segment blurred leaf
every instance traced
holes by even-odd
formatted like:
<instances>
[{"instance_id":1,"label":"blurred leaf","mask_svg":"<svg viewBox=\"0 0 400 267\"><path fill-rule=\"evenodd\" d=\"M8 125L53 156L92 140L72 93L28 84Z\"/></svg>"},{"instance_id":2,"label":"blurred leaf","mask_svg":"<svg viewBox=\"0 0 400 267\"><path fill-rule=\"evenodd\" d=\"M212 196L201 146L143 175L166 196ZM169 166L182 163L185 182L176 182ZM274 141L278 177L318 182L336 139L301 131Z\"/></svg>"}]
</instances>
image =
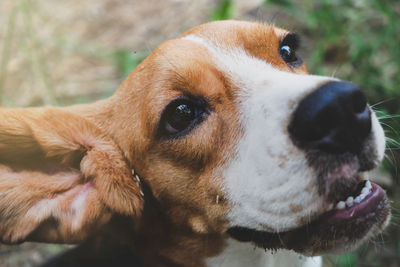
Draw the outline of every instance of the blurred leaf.
<instances>
[{"instance_id":1,"label":"blurred leaf","mask_svg":"<svg viewBox=\"0 0 400 267\"><path fill-rule=\"evenodd\" d=\"M126 50L119 50L115 52L114 51L113 58L117 65L118 70L121 74L123 78L124 78L129 75L130 72L147 57L147 54L141 54L134 52L133 52Z\"/></svg>"},{"instance_id":2,"label":"blurred leaf","mask_svg":"<svg viewBox=\"0 0 400 267\"><path fill-rule=\"evenodd\" d=\"M82 104L89 103L91 101L89 97L87 96L81 96L79 97L73 101L73 104Z\"/></svg>"},{"instance_id":3,"label":"blurred leaf","mask_svg":"<svg viewBox=\"0 0 400 267\"><path fill-rule=\"evenodd\" d=\"M231 0L221 0L213 12L211 13L210 18L212 20L224 20L232 18L233 12L233 1Z\"/></svg>"},{"instance_id":4,"label":"blurred leaf","mask_svg":"<svg viewBox=\"0 0 400 267\"><path fill-rule=\"evenodd\" d=\"M343 255L337 256L336 255L337 266L340 267L354 267L358 266L357 255L354 253L351 253Z\"/></svg>"},{"instance_id":5,"label":"blurred leaf","mask_svg":"<svg viewBox=\"0 0 400 267\"><path fill-rule=\"evenodd\" d=\"M289 0L265 0L263 4L266 5L273 4L281 6L287 8L291 8L293 5L291 1Z\"/></svg>"}]
</instances>

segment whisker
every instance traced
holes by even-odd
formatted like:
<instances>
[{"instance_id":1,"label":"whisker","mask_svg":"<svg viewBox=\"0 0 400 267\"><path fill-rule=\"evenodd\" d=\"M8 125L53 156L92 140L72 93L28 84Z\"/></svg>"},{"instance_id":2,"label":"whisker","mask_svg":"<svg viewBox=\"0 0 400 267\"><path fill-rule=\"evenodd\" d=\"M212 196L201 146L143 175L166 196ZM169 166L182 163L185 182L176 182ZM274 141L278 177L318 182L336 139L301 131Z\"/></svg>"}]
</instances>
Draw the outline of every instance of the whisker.
<instances>
[{"instance_id":1,"label":"whisker","mask_svg":"<svg viewBox=\"0 0 400 267\"><path fill-rule=\"evenodd\" d=\"M370 108L373 109L377 106L392 100L394 100L394 98L390 98L383 100L374 104L370 105Z\"/></svg>"}]
</instances>

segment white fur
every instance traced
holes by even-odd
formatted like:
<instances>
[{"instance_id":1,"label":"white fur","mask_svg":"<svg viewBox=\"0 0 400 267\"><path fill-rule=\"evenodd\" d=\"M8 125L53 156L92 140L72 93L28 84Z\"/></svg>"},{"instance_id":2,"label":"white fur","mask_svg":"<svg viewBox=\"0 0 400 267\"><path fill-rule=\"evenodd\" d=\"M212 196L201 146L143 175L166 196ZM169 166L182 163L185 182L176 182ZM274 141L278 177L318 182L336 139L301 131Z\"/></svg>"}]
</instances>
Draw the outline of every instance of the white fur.
<instances>
[{"instance_id":1,"label":"white fur","mask_svg":"<svg viewBox=\"0 0 400 267\"><path fill-rule=\"evenodd\" d=\"M266 62L249 55L241 48L226 48L210 43L196 36L190 35L184 38L203 45L211 52L220 70L224 71L241 90L237 101L240 106L241 114L241 122L244 129L244 134L237 146L237 156L223 171L225 190L229 200L233 205L229 215L232 224L260 230L275 231L285 231L299 226L299 218L319 213L327 209L324 200L318 193L315 175L312 169L308 167L304 153L294 146L286 130L288 121L299 100L320 85L334 79L327 77L294 74L278 70ZM302 207L296 211L292 210L293 205ZM286 157L290 152L290 160Z\"/></svg>"},{"instance_id":2,"label":"white fur","mask_svg":"<svg viewBox=\"0 0 400 267\"><path fill-rule=\"evenodd\" d=\"M86 208L87 208L85 204L89 195L91 185L89 184L84 184L80 189L80 190L77 195L74 199L70 206L71 212L75 215L73 220L72 223L72 228L73 230L77 229L82 225L82 221L84 218L84 213L86 212Z\"/></svg>"},{"instance_id":3,"label":"white fur","mask_svg":"<svg viewBox=\"0 0 400 267\"><path fill-rule=\"evenodd\" d=\"M206 259L206 266L231 267L268 267L272 266L303 267L317 267L322 265L322 257L305 257L297 253L285 250L280 250L275 252L265 251L262 249L251 246L247 243L243 243L230 239L226 248L223 253L213 258Z\"/></svg>"},{"instance_id":4,"label":"white fur","mask_svg":"<svg viewBox=\"0 0 400 267\"><path fill-rule=\"evenodd\" d=\"M84 219L84 215L87 210L87 206L85 204L89 194L90 194L90 186L87 184L83 186L78 186L65 194L56 197L51 199L44 199L39 201L33 206L28 210L25 216L28 218L34 218L36 223L38 223L51 216L52 216L65 224L70 224L72 230L78 229ZM59 203L63 202L59 199L71 197L69 195L75 195L70 206L64 207ZM65 208L67 211L72 216L65 218ZM66 220L70 218L70 221Z\"/></svg>"},{"instance_id":5,"label":"white fur","mask_svg":"<svg viewBox=\"0 0 400 267\"><path fill-rule=\"evenodd\" d=\"M383 159L385 150L385 139L384 132L376 117L375 113L371 112L372 127L372 131L375 141L376 144L375 144L377 155L377 162L379 162Z\"/></svg>"},{"instance_id":6,"label":"white fur","mask_svg":"<svg viewBox=\"0 0 400 267\"><path fill-rule=\"evenodd\" d=\"M190 35L183 38L195 42L207 48L212 55L213 59L219 70L224 72L240 90L237 100L240 111L240 122L244 132L236 147L235 156L222 171L223 183L226 196L231 206L228 216L232 225L273 232L281 232L296 228L304 224L304 218L312 219L328 209L327 203L318 193L317 179L313 169L308 166L304 152L297 148L290 139L287 129L291 115L301 99L324 83L335 80L335 78L310 75L300 75L278 70L265 61L250 55L241 47L225 47L213 40L207 40L194 35ZM222 255L207 261L212 266L275 266L277 260L284 259L293 260L299 264L277 265L280 266L304 266L302 262L282 252L285 257L272 257L261 250L254 249L248 244L236 245L227 248ZM377 153L381 160L384 148L384 138L382 129L373 114L372 119L373 133L377 147ZM320 265L320 260L314 259L314 267Z\"/></svg>"}]
</instances>

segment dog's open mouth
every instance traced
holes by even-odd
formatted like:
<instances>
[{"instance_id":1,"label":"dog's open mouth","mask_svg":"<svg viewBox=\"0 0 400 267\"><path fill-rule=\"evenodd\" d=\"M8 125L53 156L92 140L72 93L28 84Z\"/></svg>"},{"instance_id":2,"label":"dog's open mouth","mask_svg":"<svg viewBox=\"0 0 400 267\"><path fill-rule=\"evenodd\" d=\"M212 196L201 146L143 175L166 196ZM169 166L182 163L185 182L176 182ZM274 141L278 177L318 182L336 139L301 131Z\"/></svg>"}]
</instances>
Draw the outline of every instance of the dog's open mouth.
<instances>
[{"instance_id":1,"label":"dog's open mouth","mask_svg":"<svg viewBox=\"0 0 400 267\"><path fill-rule=\"evenodd\" d=\"M369 180L365 180L358 183L356 190L350 195L345 199L338 201L335 206L332 210L324 214L323 217L331 223L335 223L336 222L340 223L346 220L356 219L364 216L380 208L379 203L384 200L385 194L381 187L373 183L372 184Z\"/></svg>"},{"instance_id":2,"label":"dog's open mouth","mask_svg":"<svg viewBox=\"0 0 400 267\"><path fill-rule=\"evenodd\" d=\"M339 252L338 248L342 250L346 250L350 249L366 238L373 234L379 230L384 228L390 217L390 210L384 190L379 186L367 180L363 180L357 184L353 190L349 190L350 193L345 197L337 201L332 209L324 213L312 221L298 228L285 232L273 233L241 227L232 227L228 230L228 234L239 241L248 242L252 242L256 245L265 249L278 249L280 248L291 249L307 255L316 255L331 252Z\"/></svg>"}]
</instances>

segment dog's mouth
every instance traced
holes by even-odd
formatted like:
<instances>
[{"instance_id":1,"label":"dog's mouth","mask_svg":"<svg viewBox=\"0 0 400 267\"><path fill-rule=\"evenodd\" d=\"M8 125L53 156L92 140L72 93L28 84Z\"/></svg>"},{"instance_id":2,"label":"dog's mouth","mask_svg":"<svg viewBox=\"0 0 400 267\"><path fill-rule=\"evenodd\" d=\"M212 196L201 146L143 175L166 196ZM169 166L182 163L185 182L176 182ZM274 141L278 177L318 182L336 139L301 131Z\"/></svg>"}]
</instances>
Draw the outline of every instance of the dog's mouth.
<instances>
[{"instance_id":1,"label":"dog's mouth","mask_svg":"<svg viewBox=\"0 0 400 267\"><path fill-rule=\"evenodd\" d=\"M335 205L330 205L331 209L325 212L310 222L298 228L284 232L274 233L246 228L238 226L232 227L228 229L228 234L232 237L240 241L247 242L252 242L256 245L265 249L278 249L280 248L291 249L303 254L310 255L316 255L331 252L339 252L338 249L343 250L347 250L352 248L369 236L377 232L385 227L390 217L390 208L384 190L379 186L367 180L362 180L347 188L346 193L341 192L334 203L332 198L329 200Z\"/></svg>"}]
</instances>

